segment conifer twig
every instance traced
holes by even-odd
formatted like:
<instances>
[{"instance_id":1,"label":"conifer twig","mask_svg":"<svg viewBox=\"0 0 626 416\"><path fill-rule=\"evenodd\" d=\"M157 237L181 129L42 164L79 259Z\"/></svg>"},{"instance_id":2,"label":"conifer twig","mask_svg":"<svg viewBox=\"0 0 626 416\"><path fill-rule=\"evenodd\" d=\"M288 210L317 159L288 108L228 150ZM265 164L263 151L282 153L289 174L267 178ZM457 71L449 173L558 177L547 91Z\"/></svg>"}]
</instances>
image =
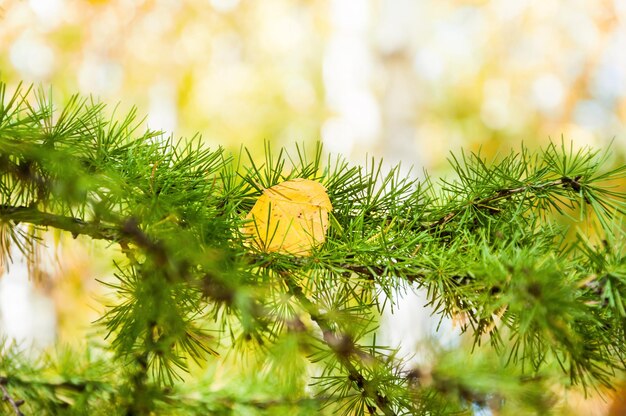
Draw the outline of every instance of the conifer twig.
<instances>
[{"instance_id":1,"label":"conifer twig","mask_svg":"<svg viewBox=\"0 0 626 416\"><path fill-rule=\"evenodd\" d=\"M527 184L514 188L504 188L497 191L492 195L473 201L468 205L478 206L482 206L495 201L511 198L512 196L526 192L530 190L537 190L560 186L566 186L570 187L574 190L580 190L580 185L579 180L582 178L578 177L573 179L566 176L561 178L540 184ZM462 208L460 208L446 214L426 228L429 230L434 229L449 222L462 212Z\"/></svg>"},{"instance_id":2,"label":"conifer twig","mask_svg":"<svg viewBox=\"0 0 626 416\"><path fill-rule=\"evenodd\" d=\"M120 241L122 237L118 227L97 222L88 222L78 218L54 214L39 210L35 207L19 206L13 206L4 204L0 204L0 218L6 221L12 221L17 224L23 222L42 227L51 227L70 232L75 238L79 235L86 235L93 239L98 239L112 241Z\"/></svg>"},{"instance_id":3,"label":"conifer twig","mask_svg":"<svg viewBox=\"0 0 626 416\"><path fill-rule=\"evenodd\" d=\"M376 265L361 265L349 263L342 263L340 266L341 268L352 272L365 278L369 280L373 280L377 277L382 276L388 271L385 267ZM418 273L406 274L402 276L410 283L416 282L425 277L429 270L424 269Z\"/></svg>"},{"instance_id":4,"label":"conifer twig","mask_svg":"<svg viewBox=\"0 0 626 416\"><path fill-rule=\"evenodd\" d=\"M339 361L347 372L350 380L355 383L358 389L365 395L371 399L386 416L395 416L396 414L390 405L388 398L383 394L362 374L358 370L350 360L352 358L366 356L370 359L375 360L371 355L359 350L350 337L344 334L339 334L333 330L331 324L323 313L319 309L317 305L310 301L304 293L301 287L291 278L287 272L280 272L287 287L290 294L295 297L310 316L313 321L317 323L322 332L324 341L337 357ZM371 414L375 414L377 409L369 409Z\"/></svg>"},{"instance_id":5,"label":"conifer twig","mask_svg":"<svg viewBox=\"0 0 626 416\"><path fill-rule=\"evenodd\" d=\"M24 400L16 400L10 395L8 390L6 387L8 381L7 377L2 376L0 379L0 390L2 390L3 395L2 400L9 402L16 416L21 416L25 415L20 411L20 406L24 404Z\"/></svg>"}]
</instances>

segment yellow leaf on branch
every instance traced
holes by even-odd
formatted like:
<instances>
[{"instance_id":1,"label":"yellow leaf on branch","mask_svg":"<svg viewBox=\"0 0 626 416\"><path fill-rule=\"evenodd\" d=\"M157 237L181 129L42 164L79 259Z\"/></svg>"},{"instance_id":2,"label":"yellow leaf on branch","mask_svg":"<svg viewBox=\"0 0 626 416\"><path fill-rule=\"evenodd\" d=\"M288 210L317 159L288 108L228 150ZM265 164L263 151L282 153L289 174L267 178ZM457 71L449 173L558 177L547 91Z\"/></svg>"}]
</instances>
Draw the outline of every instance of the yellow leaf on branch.
<instances>
[{"instance_id":1,"label":"yellow leaf on branch","mask_svg":"<svg viewBox=\"0 0 626 416\"><path fill-rule=\"evenodd\" d=\"M325 188L321 183L311 180L298 178L283 182L265 190L246 217L247 223L241 230L244 235L250 236L253 244L263 251L304 256L310 255L313 248L324 242L329 225L329 212L333 209Z\"/></svg>"}]
</instances>

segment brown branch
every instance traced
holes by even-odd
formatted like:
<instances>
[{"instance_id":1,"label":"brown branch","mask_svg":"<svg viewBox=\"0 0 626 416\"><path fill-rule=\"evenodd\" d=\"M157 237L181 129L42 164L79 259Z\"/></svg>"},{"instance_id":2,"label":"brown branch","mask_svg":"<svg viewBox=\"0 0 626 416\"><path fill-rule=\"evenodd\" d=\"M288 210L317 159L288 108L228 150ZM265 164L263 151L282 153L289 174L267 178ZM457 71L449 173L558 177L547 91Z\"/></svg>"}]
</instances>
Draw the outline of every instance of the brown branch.
<instances>
[{"instance_id":1,"label":"brown branch","mask_svg":"<svg viewBox=\"0 0 626 416\"><path fill-rule=\"evenodd\" d=\"M375 265L361 265L346 263L339 264L339 268L353 272L358 275L363 276L368 280L373 280L379 276L385 275L388 271L387 267ZM427 273L432 271L424 269L417 273L405 274L401 275L410 283L414 283L426 277Z\"/></svg>"},{"instance_id":2,"label":"brown branch","mask_svg":"<svg viewBox=\"0 0 626 416\"><path fill-rule=\"evenodd\" d=\"M42 227L51 227L70 232L75 238L79 235L86 235L94 239L98 239L112 241L119 241L123 240L123 236L120 231L119 227L112 225L107 225L100 222L88 222L78 218L70 217L54 214L39 210L35 207L21 206L15 206L0 204L0 219L7 221L12 221L17 224L23 222Z\"/></svg>"},{"instance_id":3,"label":"brown branch","mask_svg":"<svg viewBox=\"0 0 626 416\"><path fill-rule=\"evenodd\" d=\"M185 276L188 272L189 265L183 261L171 262L166 246L161 242L152 238L143 231L135 218L120 220L118 224L109 224L101 222L90 222L78 218L49 213L33 207L21 206L13 206L0 204L0 221L12 221L17 224L22 222L41 227L50 227L69 232L75 237L82 235L95 239L105 240L118 243L131 262L137 262L128 243L132 243L142 249L154 260L155 264L163 269L168 279L173 280ZM210 273L206 273L201 279L199 288L206 297L220 304L225 303L231 306L236 296L236 290ZM254 320L258 322L263 326L267 325L264 312L258 301L251 298L248 310Z\"/></svg>"},{"instance_id":4,"label":"brown branch","mask_svg":"<svg viewBox=\"0 0 626 416\"><path fill-rule=\"evenodd\" d=\"M16 416L25 416L20 410L20 406L24 404L24 400L17 400L13 399L6 387L8 383L8 377L0 377L0 390L2 390L3 395L2 400L8 402L12 408Z\"/></svg>"},{"instance_id":5,"label":"brown branch","mask_svg":"<svg viewBox=\"0 0 626 416\"><path fill-rule=\"evenodd\" d=\"M526 185L514 188L506 188L498 190L494 194L471 202L470 205L477 206L485 205L492 202L504 199L508 199L518 194L526 192L530 190L538 190L562 185L563 186L571 187L575 191L580 189L579 176L573 179L568 177L562 177L562 178L543 183L544 184L526 184ZM438 220L426 227L427 230L431 230L440 226L444 225L449 222L462 212L464 208L460 208L448 213Z\"/></svg>"},{"instance_id":6,"label":"brown branch","mask_svg":"<svg viewBox=\"0 0 626 416\"><path fill-rule=\"evenodd\" d=\"M491 195L471 202L470 205L477 206L483 206L492 202L510 198L518 194L533 190L539 190L552 187L562 186L567 188L571 188L574 192L579 192L581 188L580 176L572 178L565 176L558 179L539 184L528 184L514 188L505 188L497 191ZM341 263L338 267L355 273L369 280L372 280L379 276L385 275L388 271L387 267L376 265L369 265L345 263ZM459 208L444 215L438 220L423 228L423 230L431 231L449 222L462 212L464 208ZM404 274L403 276L408 282L413 283L424 278L430 270L424 270L419 272L410 274Z\"/></svg>"},{"instance_id":7,"label":"brown branch","mask_svg":"<svg viewBox=\"0 0 626 416\"><path fill-rule=\"evenodd\" d=\"M287 272L279 272L283 279L287 287L290 294L296 298L304 309L310 316L313 321L317 323L322 332L324 342L334 353L340 363L347 372L349 378L365 396L370 398L386 416L395 416L396 414L392 408L387 397L377 389L376 385L366 378L356 367L350 360L353 358L376 360L372 355L360 350L350 337L344 334L340 334L332 329L332 324L320 310L304 293L302 289L291 277ZM370 409L371 414L375 414L377 409Z\"/></svg>"},{"instance_id":8,"label":"brown branch","mask_svg":"<svg viewBox=\"0 0 626 416\"><path fill-rule=\"evenodd\" d=\"M158 267L163 267L169 263L168 253L162 242L153 239L142 231L137 220L133 218L119 221L119 224L106 224L99 221L90 222L77 218L54 214L40 210L35 207L0 205L0 220L11 221L17 224L22 222L41 227L51 227L71 233L75 238L79 235L85 235L93 239L105 240L119 243L125 253L130 253L128 243L132 242L152 257ZM183 264L173 264L174 270L164 268L168 278L174 278L173 274L184 275L185 269ZM133 260L131 252L130 259Z\"/></svg>"}]
</instances>

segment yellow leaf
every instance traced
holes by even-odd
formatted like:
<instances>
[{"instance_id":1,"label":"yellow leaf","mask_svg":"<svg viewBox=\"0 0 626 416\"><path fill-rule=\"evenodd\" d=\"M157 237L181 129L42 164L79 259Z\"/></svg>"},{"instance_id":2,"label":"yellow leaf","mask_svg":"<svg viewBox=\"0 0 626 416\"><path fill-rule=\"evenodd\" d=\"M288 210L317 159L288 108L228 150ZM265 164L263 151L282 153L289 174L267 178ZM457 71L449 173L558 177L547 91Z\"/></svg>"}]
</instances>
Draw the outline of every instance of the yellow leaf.
<instances>
[{"instance_id":1,"label":"yellow leaf","mask_svg":"<svg viewBox=\"0 0 626 416\"><path fill-rule=\"evenodd\" d=\"M246 217L249 221L242 229L242 233L251 237L253 244L263 251L304 256L309 255L314 247L324 242L329 225L329 212L332 206L325 188L318 182L306 179L298 178L283 182L265 190Z\"/></svg>"}]
</instances>

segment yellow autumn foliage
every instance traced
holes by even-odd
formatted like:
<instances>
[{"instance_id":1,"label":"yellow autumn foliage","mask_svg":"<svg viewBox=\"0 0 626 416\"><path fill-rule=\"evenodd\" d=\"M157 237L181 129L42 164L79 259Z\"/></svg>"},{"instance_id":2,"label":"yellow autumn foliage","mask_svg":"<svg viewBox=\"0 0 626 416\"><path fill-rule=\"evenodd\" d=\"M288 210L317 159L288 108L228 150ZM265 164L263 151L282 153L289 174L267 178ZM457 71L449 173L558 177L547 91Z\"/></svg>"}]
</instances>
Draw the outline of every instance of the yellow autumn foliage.
<instances>
[{"instance_id":1,"label":"yellow autumn foliage","mask_svg":"<svg viewBox=\"0 0 626 416\"><path fill-rule=\"evenodd\" d=\"M305 256L310 255L312 249L325 241L329 223L329 213L333 208L324 186L318 182L312 180L297 178L280 183L265 190L246 217L247 223L241 230L243 234L251 237L252 243L262 251Z\"/></svg>"}]
</instances>

